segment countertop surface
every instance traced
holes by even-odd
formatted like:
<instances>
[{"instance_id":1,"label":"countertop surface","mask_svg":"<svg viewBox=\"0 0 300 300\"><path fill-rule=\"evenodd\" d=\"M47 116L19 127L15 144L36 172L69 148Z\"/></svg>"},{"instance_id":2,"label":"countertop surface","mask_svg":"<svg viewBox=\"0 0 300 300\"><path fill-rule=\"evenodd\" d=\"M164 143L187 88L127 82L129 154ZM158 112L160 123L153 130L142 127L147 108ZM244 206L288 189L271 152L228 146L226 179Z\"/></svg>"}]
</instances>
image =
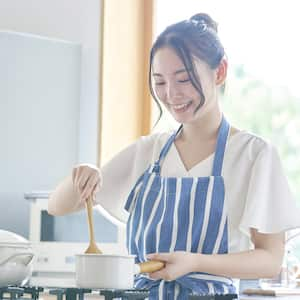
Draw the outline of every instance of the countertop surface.
<instances>
[{"instance_id":1,"label":"countertop surface","mask_svg":"<svg viewBox=\"0 0 300 300\"><path fill-rule=\"evenodd\" d=\"M240 295L239 298L239 300L269 300L273 299L284 300L300 300L300 295L296 295L280 296L254 296Z\"/></svg>"}]
</instances>

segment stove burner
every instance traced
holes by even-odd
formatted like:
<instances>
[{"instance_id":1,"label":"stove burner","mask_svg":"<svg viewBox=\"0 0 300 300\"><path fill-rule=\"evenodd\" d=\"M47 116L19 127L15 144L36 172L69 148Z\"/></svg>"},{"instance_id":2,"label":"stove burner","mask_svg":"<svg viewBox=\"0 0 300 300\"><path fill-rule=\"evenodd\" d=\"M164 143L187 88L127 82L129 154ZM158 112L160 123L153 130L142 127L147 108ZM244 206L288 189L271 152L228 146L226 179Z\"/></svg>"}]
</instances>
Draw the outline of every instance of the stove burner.
<instances>
[{"instance_id":1,"label":"stove burner","mask_svg":"<svg viewBox=\"0 0 300 300\"><path fill-rule=\"evenodd\" d=\"M93 292L103 296L105 300L112 300L116 298L119 298L123 300L143 300L149 297L149 291L144 289L121 290L103 289L91 290L93 289L71 288L50 288L48 294L55 295L57 300L63 300L65 297L65 300L85 300L85 295ZM10 287L6 287L0 288L0 300L26 300L30 299L39 300L39 294L45 290L41 287L16 287L12 286ZM237 299L237 294L228 294L226 295L209 295L203 296L191 295L188 300L230 300Z\"/></svg>"}]
</instances>

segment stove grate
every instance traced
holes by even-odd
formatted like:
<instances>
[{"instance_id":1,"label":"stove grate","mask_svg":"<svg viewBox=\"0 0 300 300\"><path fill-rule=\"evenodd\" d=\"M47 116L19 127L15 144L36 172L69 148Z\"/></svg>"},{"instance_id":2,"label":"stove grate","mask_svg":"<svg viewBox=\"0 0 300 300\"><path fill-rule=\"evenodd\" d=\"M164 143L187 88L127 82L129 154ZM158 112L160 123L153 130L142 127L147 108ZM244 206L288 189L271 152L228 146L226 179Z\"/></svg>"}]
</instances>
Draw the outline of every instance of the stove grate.
<instances>
[{"instance_id":1,"label":"stove grate","mask_svg":"<svg viewBox=\"0 0 300 300\"><path fill-rule=\"evenodd\" d=\"M148 290L140 289L135 289L131 290L100 290L100 295L104 296L105 300L112 300L116 298L120 298L125 300L143 300L149 297L149 292Z\"/></svg>"},{"instance_id":2,"label":"stove grate","mask_svg":"<svg viewBox=\"0 0 300 300\"><path fill-rule=\"evenodd\" d=\"M223 295L205 295L201 296L197 295L190 295L188 300L229 300L238 299L238 298L237 294L227 294Z\"/></svg>"},{"instance_id":3,"label":"stove grate","mask_svg":"<svg viewBox=\"0 0 300 300\"><path fill-rule=\"evenodd\" d=\"M84 295L87 293L91 293L92 291L91 289L73 288L60 288L56 289L50 289L49 293L52 295L56 295L57 296L57 300L63 300L65 294L65 300L84 300Z\"/></svg>"},{"instance_id":4,"label":"stove grate","mask_svg":"<svg viewBox=\"0 0 300 300\"><path fill-rule=\"evenodd\" d=\"M140 290L135 289L131 290L100 290L100 295L103 295L105 298L105 300L112 300L116 298L120 298L126 300L143 300L148 298L149 296L149 291L147 290ZM224 295L190 295L188 299L189 300L231 300L236 299L238 298L236 294L228 294Z\"/></svg>"},{"instance_id":5,"label":"stove grate","mask_svg":"<svg viewBox=\"0 0 300 300\"><path fill-rule=\"evenodd\" d=\"M103 296L105 300L112 300L117 298L124 300L146 300L149 296L149 291L144 289L119 290L107 289L97 289L97 290L78 288L47 288L50 295L55 295L57 300L85 300L85 294L93 293L97 293L102 296ZM0 300L26 300L30 299L37 300L39 299L40 293L44 291L44 288L40 287L24 287L11 286L7 287L0 288ZM237 299L237 295L233 294L229 294L225 295L209 295L201 296L193 295L189 296L189 300L230 300Z\"/></svg>"},{"instance_id":6,"label":"stove grate","mask_svg":"<svg viewBox=\"0 0 300 300\"><path fill-rule=\"evenodd\" d=\"M0 290L0 300L9 299L13 299L11 300L17 299L21 300L22 299L31 299L35 300L39 299L40 294L43 290L43 288L39 287L23 287L10 286L6 287L1 287Z\"/></svg>"}]
</instances>

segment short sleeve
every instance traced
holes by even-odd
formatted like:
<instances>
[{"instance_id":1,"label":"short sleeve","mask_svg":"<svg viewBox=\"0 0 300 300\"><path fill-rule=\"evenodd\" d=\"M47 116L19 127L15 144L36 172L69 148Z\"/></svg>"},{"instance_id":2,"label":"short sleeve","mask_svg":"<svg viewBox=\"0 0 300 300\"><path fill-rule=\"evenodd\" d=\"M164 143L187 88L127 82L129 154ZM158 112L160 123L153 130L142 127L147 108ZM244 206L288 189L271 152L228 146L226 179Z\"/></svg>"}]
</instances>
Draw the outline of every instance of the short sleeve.
<instances>
[{"instance_id":1,"label":"short sleeve","mask_svg":"<svg viewBox=\"0 0 300 300\"><path fill-rule=\"evenodd\" d=\"M158 137L158 134L154 135L146 136L140 138L134 143L130 145L115 156L101 168L103 181L100 191L97 193L96 202L98 204L111 216L125 224L128 218L128 213L124 208L127 199L138 180L148 167L152 160L154 147L156 141Z\"/></svg>"},{"instance_id":2,"label":"short sleeve","mask_svg":"<svg viewBox=\"0 0 300 300\"><path fill-rule=\"evenodd\" d=\"M239 226L240 230L250 236L250 228L254 228L263 233L277 233L300 227L300 210L296 202L293 198L286 178L283 171L279 156L275 148L271 144L266 144L258 153L254 161L252 169L247 193L246 202L242 218Z\"/></svg>"}]
</instances>

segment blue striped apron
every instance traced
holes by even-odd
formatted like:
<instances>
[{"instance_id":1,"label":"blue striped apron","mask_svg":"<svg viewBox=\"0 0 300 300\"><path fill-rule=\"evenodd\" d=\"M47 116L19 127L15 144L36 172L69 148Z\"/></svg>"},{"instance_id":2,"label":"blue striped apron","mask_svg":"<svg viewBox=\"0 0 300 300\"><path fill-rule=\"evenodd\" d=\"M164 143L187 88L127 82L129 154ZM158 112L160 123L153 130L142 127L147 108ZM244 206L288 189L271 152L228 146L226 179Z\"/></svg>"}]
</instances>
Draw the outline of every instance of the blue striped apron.
<instances>
[{"instance_id":1,"label":"blue striped apron","mask_svg":"<svg viewBox=\"0 0 300 300\"><path fill-rule=\"evenodd\" d=\"M138 180L126 201L125 208L130 214L127 224L127 247L130 254L136 255L136 262L144 262L148 253L163 252L186 251L197 253L210 254L221 254L228 253L228 229L226 209L224 205L225 191L223 177L221 176L224 153L230 126L224 117L219 130L213 164L212 176L204 177L162 177L160 173L161 165L177 135L180 129L170 137L162 149L158 160L147 169ZM173 281L157 280L152 280L145 274L140 274L135 277L135 288L150 288L150 299L187 299L189 294L203 295L235 293L235 289L230 278L197 272L193 272L180 277Z\"/></svg>"}]
</instances>

